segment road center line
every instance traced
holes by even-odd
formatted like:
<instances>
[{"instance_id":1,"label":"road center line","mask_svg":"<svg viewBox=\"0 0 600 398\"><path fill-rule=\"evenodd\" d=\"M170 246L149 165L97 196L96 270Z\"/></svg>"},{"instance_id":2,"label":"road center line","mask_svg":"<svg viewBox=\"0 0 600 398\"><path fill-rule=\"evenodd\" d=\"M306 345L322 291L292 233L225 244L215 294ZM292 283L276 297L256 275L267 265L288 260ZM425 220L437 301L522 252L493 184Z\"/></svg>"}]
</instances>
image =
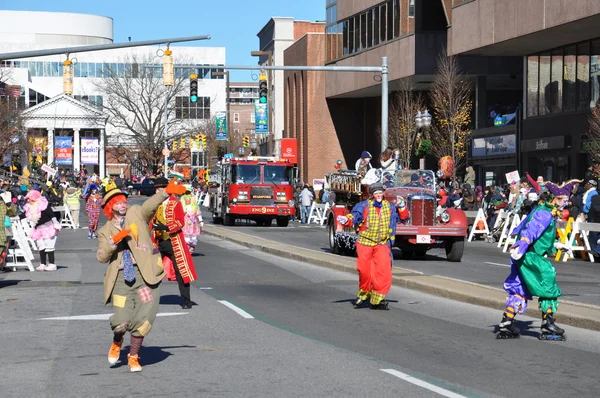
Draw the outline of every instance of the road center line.
<instances>
[{"instance_id":1,"label":"road center line","mask_svg":"<svg viewBox=\"0 0 600 398\"><path fill-rule=\"evenodd\" d=\"M390 374L410 383L426 389L436 393L443 396L453 398L466 398L465 396L457 394L453 392L434 385L414 377L393 369L379 369L386 373Z\"/></svg>"},{"instance_id":2,"label":"road center line","mask_svg":"<svg viewBox=\"0 0 600 398\"><path fill-rule=\"evenodd\" d=\"M484 264L494 265L503 267L507 267L509 268L512 267L508 264L504 264L491 262L484 262Z\"/></svg>"},{"instance_id":3,"label":"road center line","mask_svg":"<svg viewBox=\"0 0 600 398\"><path fill-rule=\"evenodd\" d=\"M218 302L224 305L240 315L244 318L249 319L254 319L254 317L245 311L229 302L224 300L219 300Z\"/></svg>"}]
</instances>

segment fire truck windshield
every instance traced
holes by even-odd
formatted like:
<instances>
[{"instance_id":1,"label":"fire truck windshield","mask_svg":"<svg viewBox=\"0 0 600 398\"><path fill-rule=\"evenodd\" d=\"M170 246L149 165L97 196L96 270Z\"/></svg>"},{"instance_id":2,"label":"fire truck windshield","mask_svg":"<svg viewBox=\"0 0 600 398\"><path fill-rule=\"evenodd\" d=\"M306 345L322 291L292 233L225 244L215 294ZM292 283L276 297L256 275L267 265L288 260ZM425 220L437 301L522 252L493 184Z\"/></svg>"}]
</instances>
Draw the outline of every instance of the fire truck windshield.
<instances>
[{"instance_id":1,"label":"fire truck windshield","mask_svg":"<svg viewBox=\"0 0 600 398\"><path fill-rule=\"evenodd\" d=\"M265 165L264 173L265 179L265 183L270 183L288 185L290 182L291 167L287 166L283 166Z\"/></svg>"},{"instance_id":2,"label":"fire truck windshield","mask_svg":"<svg viewBox=\"0 0 600 398\"><path fill-rule=\"evenodd\" d=\"M260 165L235 165L232 169L232 182L239 184L247 184L260 183Z\"/></svg>"}]
</instances>

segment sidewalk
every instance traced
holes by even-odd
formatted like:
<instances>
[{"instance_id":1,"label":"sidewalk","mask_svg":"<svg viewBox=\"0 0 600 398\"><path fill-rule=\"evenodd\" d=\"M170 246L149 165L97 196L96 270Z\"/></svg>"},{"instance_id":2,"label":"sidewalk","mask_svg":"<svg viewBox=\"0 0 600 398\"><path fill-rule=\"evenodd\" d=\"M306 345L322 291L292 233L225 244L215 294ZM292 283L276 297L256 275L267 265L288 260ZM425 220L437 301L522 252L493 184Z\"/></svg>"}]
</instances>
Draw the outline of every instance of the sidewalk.
<instances>
[{"instance_id":1,"label":"sidewalk","mask_svg":"<svg viewBox=\"0 0 600 398\"><path fill-rule=\"evenodd\" d=\"M437 275L424 275L423 273L403 268L393 267L393 284L402 287L417 290L438 296L501 310L505 309L506 292L502 289ZM286 258L313 264L351 273L356 273L356 259L273 241L236 231L209 225L205 225L204 230L207 234L231 241L247 247ZM560 300L559 309L556 315L557 322L577 327L600 331L600 306L564 300ZM530 304L526 314L533 317L540 317L536 299Z\"/></svg>"}]
</instances>

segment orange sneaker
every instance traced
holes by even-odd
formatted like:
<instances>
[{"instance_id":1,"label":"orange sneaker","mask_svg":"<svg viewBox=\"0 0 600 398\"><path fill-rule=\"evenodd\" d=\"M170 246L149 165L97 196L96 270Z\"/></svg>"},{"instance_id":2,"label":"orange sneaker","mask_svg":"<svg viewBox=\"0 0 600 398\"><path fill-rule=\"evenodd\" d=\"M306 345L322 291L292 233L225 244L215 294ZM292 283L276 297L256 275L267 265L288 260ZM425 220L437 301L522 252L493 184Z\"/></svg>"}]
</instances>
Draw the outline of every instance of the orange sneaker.
<instances>
[{"instance_id":1,"label":"orange sneaker","mask_svg":"<svg viewBox=\"0 0 600 398\"><path fill-rule=\"evenodd\" d=\"M121 348L121 344L118 344L113 341L113 342L109 350L108 357L108 363L112 365L116 363L119 359Z\"/></svg>"},{"instance_id":2,"label":"orange sneaker","mask_svg":"<svg viewBox=\"0 0 600 398\"><path fill-rule=\"evenodd\" d=\"M128 365L130 369L131 372L139 372L143 369L139 363L139 359L138 355L131 356L133 355L129 354L128 355Z\"/></svg>"}]
</instances>

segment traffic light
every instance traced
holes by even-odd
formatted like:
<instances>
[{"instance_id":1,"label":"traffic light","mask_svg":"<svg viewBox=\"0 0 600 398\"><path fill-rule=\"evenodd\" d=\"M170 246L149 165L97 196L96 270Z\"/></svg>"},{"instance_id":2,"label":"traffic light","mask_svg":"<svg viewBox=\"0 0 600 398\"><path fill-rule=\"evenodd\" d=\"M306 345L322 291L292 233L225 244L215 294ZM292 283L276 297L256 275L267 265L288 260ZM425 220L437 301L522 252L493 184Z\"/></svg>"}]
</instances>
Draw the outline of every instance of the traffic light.
<instances>
[{"instance_id":1,"label":"traffic light","mask_svg":"<svg viewBox=\"0 0 600 398\"><path fill-rule=\"evenodd\" d=\"M263 104L267 103L268 99L268 86L267 77L264 75L260 75L259 78L259 101L262 105Z\"/></svg>"},{"instance_id":2,"label":"traffic light","mask_svg":"<svg viewBox=\"0 0 600 398\"><path fill-rule=\"evenodd\" d=\"M179 145L181 149L185 148L186 146L186 138L182 136L180 139L180 145Z\"/></svg>"},{"instance_id":3,"label":"traffic light","mask_svg":"<svg viewBox=\"0 0 600 398\"><path fill-rule=\"evenodd\" d=\"M172 149L173 151L177 151L179 149L178 147L179 141L175 139L174 139L172 143Z\"/></svg>"},{"instance_id":4,"label":"traffic light","mask_svg":"<svg viewBox=\"0 0 600 398\"><path fill-rule=\"evenodd\" d=\"M244 136L243 139L243 147L246 148L250 147L250 137L248 136Z\"/></svg>"},{"instance_id":5,"label":"traffic light","mask_svg":"<svg viewBox=\"0 0 600 398\"><path fill-rule=\"evenodd\" d=\"M197 148L202 148L201 134L197 134L194 136L194 140Z\"/></svg>"},{"instance_id":6,"label":"traffic light","mask_svg":"<svg viewBox=\"0 0 600 398\"><path fill-rule=\"evenodd\" d=\"M197 102L198 98L198 75L194 73L195 74L190 74L190 101L194 103Z\"/></svg>"},{"instance_id":7,"label":"traffic light","mask_svg":"<svg viewBox=\"0 0 600 398\"><path fill-rule=\"evenodd\" d=\"M170 49L164 50L163 61L163 80L165 86L174 86L174 66L172 52Z\"/></svg>"},{"instance_id":8,"label":"traffic light","mask_svg":"<svg viewBox=\"0 0 600 398\"><path fill-rule=\"evenodd\" d=\"M207 148L206 135L202 134L201 137L201 144L202 148Z\"/></svg>"}]
</instances>

